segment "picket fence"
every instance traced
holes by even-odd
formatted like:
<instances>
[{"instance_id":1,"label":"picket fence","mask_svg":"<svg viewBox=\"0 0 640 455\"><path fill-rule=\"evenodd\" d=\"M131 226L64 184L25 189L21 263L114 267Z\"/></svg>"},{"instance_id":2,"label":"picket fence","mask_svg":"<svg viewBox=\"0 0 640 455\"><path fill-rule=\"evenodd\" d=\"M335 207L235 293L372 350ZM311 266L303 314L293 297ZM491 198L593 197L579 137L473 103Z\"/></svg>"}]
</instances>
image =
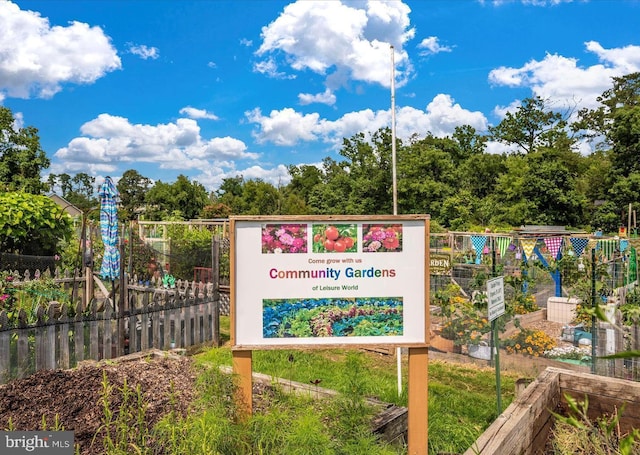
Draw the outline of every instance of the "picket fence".
<instances>
[{"instance_id":1,"label":"picket fence","mask_svg":"<svg viewBox=\"0 0 640 455\"><path fill-rule=\"evenodd\" d=\"M0 310L0 384L15 378L21 378L43 369L65 369L74 367L81 361L108 359L153 348L161 349L184 348L208 342L219 343L219 327L220 303L228 305L227 288L223 288L221 293L211 284L178 281L172 290L147 286L127 285L125 298L128 303L121 311L117 306L118 299L92 299L88 308L83 311L82 302L73 307L53 302L40 306L30 315L22 309L16 314Z\"/></svg>"}]
</instances>

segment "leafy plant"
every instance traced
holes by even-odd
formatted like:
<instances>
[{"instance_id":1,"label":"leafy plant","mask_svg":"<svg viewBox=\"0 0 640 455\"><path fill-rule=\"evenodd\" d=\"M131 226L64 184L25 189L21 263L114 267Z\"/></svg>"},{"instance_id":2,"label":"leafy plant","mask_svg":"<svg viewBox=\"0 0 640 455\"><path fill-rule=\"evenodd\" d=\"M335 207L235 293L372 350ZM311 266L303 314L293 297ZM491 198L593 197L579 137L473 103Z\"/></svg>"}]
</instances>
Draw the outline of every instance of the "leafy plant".
<instances>
[{"instance_id":1,"label":"leafy plant","mask_svg":"<svg viewBox=\"0 0 640 455\"><path fill-rule=\"evenodd\" d=\"M56 254L58 242L69 239L72 233L72 223L69 215L49 197L19 192L0 193L0 251L36 255L47 255L51 256Z\"/></svg>"},{"instance_id":2,"label":"leafy plant","mask_svg":"<svg viewBox=\"0 0 640 455\"><path fill-rule=\"evenodd\" d=\"M543 356L545 352L552 349L557 345L556 341L543 331L525 328L520 327L519 331L511 337L503 341L502 344L507 353L518 353L527 355L531 355L535 357Z\"/></svg>"}]
</instances>

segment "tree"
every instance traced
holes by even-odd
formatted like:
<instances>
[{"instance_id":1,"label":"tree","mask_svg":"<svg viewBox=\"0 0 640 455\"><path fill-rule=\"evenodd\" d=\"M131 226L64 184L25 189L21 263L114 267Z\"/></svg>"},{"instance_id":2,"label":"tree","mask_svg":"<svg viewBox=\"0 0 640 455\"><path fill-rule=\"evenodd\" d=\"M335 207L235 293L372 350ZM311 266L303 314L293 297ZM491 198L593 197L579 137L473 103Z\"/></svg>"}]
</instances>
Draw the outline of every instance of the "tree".
<instances>
[{"instance_id":1,"label":"tree","mask_svg":"<svg viewBox=\"0 0 640 455\"><path fill-rule=\"evenodd\" d=\"M574 140L569 138L566 128L567 126L566 115L550 110L547 102L538 96L525 99L517 109L515 113L507 112L506 116L497 126L489 127L490 139L509 145L516 145L519 152L530 153L543 146L547 148L561 148L570 147Z\"/></svg>"},{"instance_id":2,"label":"tree","mask_svg":"<svg viewBox=\"0 0 640 455\"><path fill-rule=\"evenodd\" d=\"M46 189L46 184L41 181L41 171L49 167L50 161L41 147L37 129L33 127L18 127L17 122L12 113L8 108L0 106L0 188L5 191L22 191L33 194L42 194Z\"/></svg>"},{"instance_id":3,"label":"tree","mask_svg":"<svg viewBox=\"0 0 640 455\"><path fill-rule=\"evenodd\" d=\"M152 183L150 179L141 175L138 171L131 169L124 172L117 184L117 188L120 195L120 204L119 217L124 220L133 220L137 218L137 213L145 206L145 195L149 189Z\"/></svg>"},{"instance_id":4,"label":"tree","mask_svg":"<svg viewBox=\"0 0 640 455\"><path fill-rule=\"evenodd\" d=\"M66 200L84 212L89 212L90 210L99 206L99 202L96 196L95 185L95 177L89 175L85 173L78 173L72 177L65 173L57 175L55 174L49 174L48 183L50 189L60 188L61 196Z\"/></svg>"},{"instance_id":5,"label":"tree","mask_svg":"<svg viewBox=\"0 0 640 455\"><path fill-rule=\"evenodd\" d=\"M348 173L351 187L347 199L337 202L341 207L337 210L357 214L374 214L393 213L391 146L391 132L389 128L382 128L372 134L370 141L365 140L365 135L361 132L348 139L344 139L342 148L339 153L347 159L342 169L348 169Z\"/></svg>"},{"instance_id":6,"label":"tree","mask_svg":"<svg viewBox=\"0 0 640 455\"><path fill-rule=\"evenodd\" d=\"M572 129L580 134L580 136L592 140L599 140L596 145L601 149L607 149L611 151L611 158L613 166L613 172L625 176L640 169L640 71L620 77L613 77L613 87L604 92L597 99L602 105L595 109L583 109L579 111L579 120L572 124Z\"/></svg>"},{"instance_id":7,"label":"tree","mask_svg":"<svg viewBox=\"0 0 640 455\"><path fill-rule=\"evenodd\" d=\"M444 225L449 226L441 216L442 203L455 192L456 182L456 167L451 153L443 150L451 145L451 139L443 140L428 135L425 139L413 143L408 146L398 149L397 177L398 181L398 200L400 213L428 213Z\"/></svg>"},{"instance_id":8,"label":"tree","mask_svg":"<svg viewBox=\"0 0 640 455\"><path fill-rule=\"evenodd\" d=\"M145 201L148 205L147 215L149 219L155 220L172 218L173 219L196 219L208 202L208 195L203 185L197 182L191 182L185 175L179 175L176 181L172 184L165 183L161 181L157 181L153 187L146 193Z\"/></svg>"},{"instance_id":9,"label":"tree","mask_svg":"<svg viewBox=\"0 0 640 455\"><path fill-rule=\"evenodd\" d=\"M72 221L68 214L49 197L40 195L35 195L24 192L10 192L0 194L0 251L19 254L52 256L57 253L58 243L70 239L72 234Z\"/></svg>"}]
</instances>

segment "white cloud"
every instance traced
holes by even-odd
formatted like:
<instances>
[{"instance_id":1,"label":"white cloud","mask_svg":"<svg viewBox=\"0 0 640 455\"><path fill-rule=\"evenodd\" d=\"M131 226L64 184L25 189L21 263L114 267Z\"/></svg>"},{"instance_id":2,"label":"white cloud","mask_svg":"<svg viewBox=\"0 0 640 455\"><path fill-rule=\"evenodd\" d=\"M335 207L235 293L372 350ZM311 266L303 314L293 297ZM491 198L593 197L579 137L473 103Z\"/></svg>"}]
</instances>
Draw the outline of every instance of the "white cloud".
<instances>
[{"instance_id":1,"label":"white cloud","mask_svg":"<svg viewBox=\"0 0 640 455\"><path fill-rule=\"evenodd\" d=\"M286 185L290 182L291 178L285 165L281 164L271 168L265 168L258 166L253 166L240 170L230 170L219 167L213 167L205 169L201 174L195 176L195 180L202 184L207 188L216 189L220 187L224 179L229 178L233 178L242 175L245 181L253 179L260 179L277 187L281 185Z\"/></svg>"},{"instance_id":2,"label":"white cloud","mask_svg":"<svg viewBox=\"0 0 640 455\"><path fill-rule=\"evenodd\" d=\"M155 47L151 47L144 45L135 45L131 44L129 47L129 52L140 57L145 60L150 59L155 59L159 58L159 49Z\"/></svg>"},{"instance_id":3,"label":"white cloud","mask_svg":"<svg viewBox=\"0 0 640 455\"><path fill-rule=\"evenodd\" d=\"M343 3L339 1L298 1L286 6L280 16L262 30L262 43L256 53L257 57L268 57L263 61L271 72L261 71L267 74L282 74L274 57L284 52L286 57L282 63L297 71L308 70L326 76L331 89L335 89L349 79L379 84L386 87L390 86L390 45L395 46L395 57L397 82L400 86L407 80L412 70L407 53L402 46L415 35L415 30L409 27L410 8L402 2L382 2L376 1Z\"/></svg>"},{"instance_id":4,"label":"white cloud","mask_svg":"<svg viewBox=\"0 0 640 455\"><path fill-rule=\"evenodd\" d=\"M278 71L278 66L274 59L271 58L255 63L253 68L255 72L261 73L273 78L280 79L295 79L295 75L288 75L282 71Z\"/></svg>"},{"instance_id":5,"label":"white cloud","mask_svg":"<svg viewBox=\"0 0 640 455\"><path fill-rule=\"evenodd\" d=\"M375 112L369 109L348 113L334 121L323 119L317 113L303 114L291 108L271 112L267 118L257 107L253 111L244 113L248 121L257 124L257 130L253 133L259 143L270 142L280 146L291 146L300 142L321 140L336 148L340 146L343 138L349 138L359 132L370 133L391 125L391 114L389 110L382 110ZM411 107L403 107L396 112L396 137L406 140L416 133L423 136L429 133L439 137L451 135L457 126L470 125L479 131L485 131L487 127L487 120L481 112L472 112L463 108L447 95L439 94L429 103L424 111Z\"/></svg>"},{"instance_id":6,"label":"white cloud","mask_svg":"<svg viewBox=\"0 0 640 455\"><path fill-rule=\"evenodd\" d=\"M204 119L217 120L220 118L214 114L202 109L193 108L193 107L188 106L180 109L179 113L185 115L190 118L195 119Z\"/></svg>"},{"instance_id":7,"label":"white cloud","mask_svg":"<svg viewBox=\"0 0 640 455\"><path fill-rule=\"evenodd\" d=\"M291 146L296 144L300 141L314 141L318 139L317 133L319 117L317 113L303 115L290 108L286 108L279 111L273 110L268 117L263 116L259 107L253 110L245 113L246 118L252 123L256 123L260 127L258 131L254 131L254 136L258 143L271 142L277 145L284 146Z\"/></svg>"},{"instance_id":8,"label":"white cloud","mask_svg":"<svg viewBox=\"0 0 640 455\"><path fill-rule=\"evenodd\" d=\"M203 138L200 133L200 128L194 119L180 118L174 123L153 125L133 124L126 118L106 114L102 114L81 126L81 132L83 136L72 139L67 146L59 149L54 156L57 166L70 170L86 172L86 169L114 169L117 161L154 163L163 169L206 169L214 163L219 166L230 167L233 160L256 160L260 155L247 151L246 145L240 140L229 137Z\"/></svg>"},{"instance_id":9,"label":"white cloud","mask_svg":"<svg viewBox=\"0 0 640 455\"><path fill-rule=\"evenodd\" d=\"M586 50L597 55L600 60L599 64L586 67L578 65L578 60L574 58L569 58L556 54L547 54L542 61L532 60L519 68L507 67L501 67L491 71L489 75L489 80L492 84L513 87L530 87L534 94L544 99L553 100L565 105L576 105L580 107L595 108L598 104L596 98L611 86L612 78L621 76L633 72L640 71L640 46L628 46L621 48L605 49L598 43L594 41L585 43Z\"/></svg>"},{"instance_id":10,"label":"white cloud","mask_svg":"<svg viewBox=\"0 0 640 455\"><path fill-rule=\"evenodd\" d=\"M325 92L316 94L299 94L298 97L301 105L307 105L313 103L318 103L325 104L331 106L335 104L336 98L332 91L326 88Z\"/></svg>"},{"instance_id":11,"label":"white cloud","mask_svg":"<svg viewBox=\"0 0 640 455\"><path fill-rule=\"evenodd\" d=\"M65 83L88 84L93 83L107 73L121 68L121 61L109 38L100 27L73 21L66 27L50 25L48 19L42 18L38 12L22 10L18 5L6 0L0 2L0 59L0 91L6 96L21 98L28 98L32 96L47 98L51 97L62 89L61 85Z\"/></svg>"},{"instance_id":12,"label":"white cloud","mask_svg":"<svg viewBox=\"0 0 640 455\"><path fill-rule=\"evenodd\" d=\"M424 49L420 53L421 56L426 56L435 54L443 52L451 52L452 48L448 46L443 46L439 43L439 39L435 36L431 36L422 40L417 47L420 49Z\"/></svg>"}]
</instances>

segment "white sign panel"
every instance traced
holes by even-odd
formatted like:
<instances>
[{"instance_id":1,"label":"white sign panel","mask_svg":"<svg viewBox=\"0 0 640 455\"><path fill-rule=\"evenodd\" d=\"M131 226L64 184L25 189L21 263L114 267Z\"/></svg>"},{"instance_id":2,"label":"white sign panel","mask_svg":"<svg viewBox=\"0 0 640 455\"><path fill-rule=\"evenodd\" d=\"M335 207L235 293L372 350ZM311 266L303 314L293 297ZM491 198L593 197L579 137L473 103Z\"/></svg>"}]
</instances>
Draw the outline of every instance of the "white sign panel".
<instances>
[{"instance_id":1,"label":"white sign panel","mask_svg":"<svg viewBox=\"0 0 640 455\"><path fill-rule=\"evenodd\" d=\"M504 278L502 276L487 280L488 310L488 317L489 321L492 321L505 313L504 290Z\"/></svg>"},{"instance_id":2,"label":"white sign panel","mask_svg":"<svg viewBox=\"0 0 640 455\"><path fill-rule=\"evenodd\" d=\"M427 309L425 294L425 273L426 219L394 217L364 221L363 217L341 220L313 217L307 221L260 217L256 220L234 219L234 301L234 346L239 347L286 345L329 345L362 344L409 345L426 343L425 317Z\"/></svg>"}]
</instances>

